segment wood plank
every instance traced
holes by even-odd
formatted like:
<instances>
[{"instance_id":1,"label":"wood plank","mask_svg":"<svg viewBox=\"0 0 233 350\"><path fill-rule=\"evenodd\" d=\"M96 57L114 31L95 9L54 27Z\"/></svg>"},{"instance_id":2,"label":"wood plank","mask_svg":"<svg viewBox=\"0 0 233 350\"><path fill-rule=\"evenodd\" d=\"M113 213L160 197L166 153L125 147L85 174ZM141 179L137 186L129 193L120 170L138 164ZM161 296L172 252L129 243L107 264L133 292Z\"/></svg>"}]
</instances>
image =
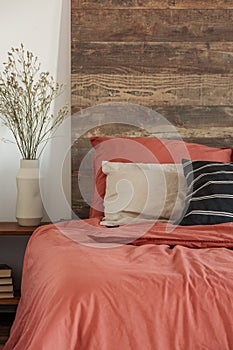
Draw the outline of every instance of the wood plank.
<instances>
[{"instance_id":1,"label":"wood plank","mask_svg":"<svg viewBox=\"0 0 233 350\"><path fill-rule=\"evenodd\" d=\"M77 38L81 42L124 42L129 41L138 42L148 41L152 42L181 41L195 42L202 41L208 42L213 41L232 41L233 33L233 10L146 10L110 9L108 10L79 10L73 12L72 19L71 38Z\"/></svg>"},{"instance_id":2,"label":"wood plank","mask_svg":"<svg viewBox=\"0 0 233 350\"><path fill-rule=\"evenodd\" d=\"M233 148L233 141L231 136L227 138L205 137L194 137L184 138L183 140L187 142L191 142L206 145L211 147L226 148Z\"/></svg>"},{"instance_id":3,"label":"wood plank","mask_svg":"<svg viewBox=\"0 0 233 350\"><path fill-rule=\"evenodd\" d=\"M218 147L228 147L233 148L233 136L232 138L233 131L233 127L224 127L220 128L216 127L207 127L200 129L193 128L177 127L174 129L160 128L162 129L152 128L150 134L149 134L147 129L144 133L142 129L142 131L134 134L125 135L123 131L121 135L107 134L100 131L98 136L118 137L122 136L141 137L143 136L148 137L155 137L173 139L181 139L192 142L188 140L202 140L201 143L209 145L212 144L213 146L216 140L222 140L222 144L218 143ZM76 176L78 172L79 165L75 165L72 169L73 173L71 175ZM86 171L81 173L82 176L88 176L88 172L91 175L87 167ZM88 150L84 148L80 152L83 157ZM73 151L72 156L73 160L76 160L75 154ZM90 170L91 161L90 161L88 165ZM122 126L122 130L124 130L124 126Z\"/></svg>"},{"instance_id":4,"label":"wood plank","mask_svg":"<svg viewBox=\"0 0 233 350\"><path fill-rule=\"evenodd\" d=\"M0 299L0 305L18 305L20 297L18 296L17 296L13 298L4 298Z\"/></svg>"},{"instance_id":5,"label":"wood plank","mask_svg":"<svg viewBox=\"0 0 233 350\"><path fill-rule=\"evenodd\" d=\"M233 106L207 106L203 107L185 106L177 106L161 107L153 106L152 109L163 115L167 120L177 127L196 129L202 129L214 127L218 129L223 128L233 127Z\"/></svg>"},{"instance_id":6,"label":"wood plank","mask_svg":"<svg viewBox=\"0 0 233 350\"><path fill-rule=\"evenodd\" d=\"M73 42L72 47L72 59L71 63L72 69L72 73L99 74L133 74L142 73L146 74L165 73L175 74L180 73L193 74L210 73L214 74L233 73L233 42L215 42L207 43L173 42L155 43L151 42L129 43L118 42L104 43L98 43L94 42L86 43Z\"/></svg>"},{"instance_id":7,"label":"wood plank","mask_svg":"<svg viewBox=\"0 0 233 350\"><path fill-rule=\"evenodd\" d=\"M72 207L73 213L72 218L79 219L77 218L84 219L89 217L89 211L90 207L83 199L79 198L74 198L72 202ZM75 217L75 213L77 216L79 217Z\"/></svg>"},{"instance_id":8,"label":"wood plank","mask_svg":"<svg viewBox=\"0 0 233 350\"><path fill-rule=\"evenodd\" d=\"M75 183L72 187L72 194L75 193L76 193L81 197L83 194L83 197L87 198L89 202L91 201L92 189L92 162L90 162L89 167L89 168L85 173L81 170L82 171L77 171L73 169L72 170L72 177L77 180L76 185ZM83 190L83 183L85 186L88 182L88 186L86 186L85 191L84 193ZM85 154L85 150L83 150L83 157ZM75 156L74 159L76 159ZM84 183L85 181L85 185ZM80 190L81 188L81 192Z\"/></svg>"},{"instance_id":9,"label":"wood plank","mask_svg":"<svg viewBox=\"0 0 233 350\"><path fill-rule=\"evenodd\" d=\"M110 108L107 116L107 109L102 115L98 120L98 121L93 123L93 120L82 116L80 120L80 115L73 116L72 121L72 140L74 140L75 145L73 144L74 147L81 150L89 148L90 150L90 145L81 147L76 145L79 144L80 140L85 140L85 138L89 138L92 136L107 135L111 135L115 137L122 136L131 136L145 134L151 134L143 130L144 126L143 121L144 120L141 116L137 118L138 120L138 126L135 122L136 116L130 119L129 116L126 116L127 112L123 112L117 116L115 111L112 115ZM148 128L153 124L153 120L147 120ZM79 157L80 162L83 159L79 156L78 152L76 156ZM98 110L94 109L94 113L98 114ZM123 120L124 124L121 124ZM89 155L92 157L92 154Z\"/></svg>"},{"instance_id":10,"label":"wood plank","mask_svg":"<svg viewBox=\"0 0 233 350\"><path fill-rule=\"evenodd\" d=\"M172 138L170 139L176 138L177 134L184 140L190 142L194 142L209 145L216 147L216 140L221 140L221 144L217 147L228 147L233 148L233 140L232 136L233 132L233 127L224 128L208 127L202 129L188 128L177 127L175 133L168 131L164 130L158 131L159 130L152 131L152 135L156 137L167 138Z\"/></svg>"},{"instance_id":11,"label":"wood plank","mask_svg":"<svg viewBox=\"0 0 233 350\"><path fill-rule=\"evenodd\" d=\"M233 9L233 4L232 0L194 0L196 1L190 0L130 0L122 0L118 1L112 0L99 0L95 1L91 0L72 0L72 10L83 8L90 9L107 9L111 8L120 9L130 8L135 9L170 9L228 9Z\"/></svg>"},{"instance_id":12,"label":"wood plank","mask_svg":"<svg viewBox=\"0 0 233 350\"><path fill-rule=\"evenodd\" d=\"M38 228L38 226L21 226L16 222L0 222L0 235L31 235L34 231L34 230ZM43 222L39 225L43 225L48 224L48 223Z\"/></svg>"},{"instance_id":13,"label":"wood plank","mask_svg":"<svg viewBox=\"0 0 233 350\"><path fill-rule=\"evenodd\" d=\"M33 232L37 227L38 226L19 226L17 222L0 222L0 235L31 235Z\"/></svg>"},{"instance_id":14,"label":"wood plank","mask_svg":"<svg viewBox=\"0 0 233 350\"><path fill-rule=\"evenodd\" d=\"M156 118L156 113L161 114L164 118L177 127L201 129L210 127L223 128L233 127L233 106L206 106L202 107L198 106L168 106L162 107L154 105L149 108L141 106L140 111L145 108L145 111L140 119L140 128L132 124L123 111L121 115L125 123L124 125L114 123L108 124L109 120L105 117L111 117L111 103L108 108L101 114L96 112L100 109L98 105L97 108L93 107L97 118L98 127L94 127L92 120L86 117L85 109L81 111L77 107L77 111L72 115L72 132L73 140L76 140L74 147L74 152L78 152L82 149L90 149L90 144L85 139L93 135L107 135L122 136L123 134L126 136L142 134L142 129L151 130L155 121L152 117ZM81 120L83 125L83 119L86 130L89 132L80 137L80 122ZM152 116L150 119L146 117L146 111ZM112 120L116 121L115 115L112 115ZM134 117L137 118L136 112ZM80 162L83 158L79 158Z\"/></svg>"},{"instance_id":15,"label":"wood plank","mask_svg":"<svg viewBox=\"0 0 233 350\"><path fill-rule=\"evenodd\" d=\"M233 74L226 75L208 74L199 75L193 74L188 75L176 74L171 75L167 74L156 74L126 75L91 74L72 74L71 80L72 98L72 105L79 105L80 108L87 107L108 102L125 102L145 105L149 107L154 105L161 106L208 106L229 105L233 105Z\"/></svg>"}]
</instances>

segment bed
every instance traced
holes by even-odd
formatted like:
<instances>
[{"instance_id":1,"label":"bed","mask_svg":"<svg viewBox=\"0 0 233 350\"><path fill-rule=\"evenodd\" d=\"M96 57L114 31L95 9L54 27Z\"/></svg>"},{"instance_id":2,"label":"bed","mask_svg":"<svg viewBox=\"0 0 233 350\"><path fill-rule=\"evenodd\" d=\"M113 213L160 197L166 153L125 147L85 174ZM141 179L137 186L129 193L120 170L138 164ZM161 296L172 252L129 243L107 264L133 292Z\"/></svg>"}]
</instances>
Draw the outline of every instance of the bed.
<instances>
[{"instance_id":1,"label":"bed","mask_svg":"<svg viewBox=\"0 0 233 350\"><path fill-rule=\"evenodd\" d=\"M183 151L178 141L140 138L132 140L128 138L113 139L93 137L91 141L95 149L94 162L95 186L93 191L92 206L89 219L68 221L39 227L31 236L25 255L22 284L22 295L9 339L3 350L70 350L74 349L87 350L131 350L182 350L191 349L229 350L233 348L233 300L233 233L232 150L213 148L201 145L182 143ZM124 142L128 144L134 142L133 158L126 156ZM132 179L125 177L138 171L137 182L126 186ZM135 152L135 143L147 150L148 160L144 153ZM156 202L163 202L163 210L150 204L156 194ZM119 200L120 191L116 184L122 182L123 202ZM158 180L159 190L151 185L155 175ZM150 190L144 191L145 182ZM171 158L171 152L179 149ZM164 185L167 190L162 196ZM209 190L209 182L214 186ZM134 191L128 192L134 185Z\"/></svg>"}]
</instances>

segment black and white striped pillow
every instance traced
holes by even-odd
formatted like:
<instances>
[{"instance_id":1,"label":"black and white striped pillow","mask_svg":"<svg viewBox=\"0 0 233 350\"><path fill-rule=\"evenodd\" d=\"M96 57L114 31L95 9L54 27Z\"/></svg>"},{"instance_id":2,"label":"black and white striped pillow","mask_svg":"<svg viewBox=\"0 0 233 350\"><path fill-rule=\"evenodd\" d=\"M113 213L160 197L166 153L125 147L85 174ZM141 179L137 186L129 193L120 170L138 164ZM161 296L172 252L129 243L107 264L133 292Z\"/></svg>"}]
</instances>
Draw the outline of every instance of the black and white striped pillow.
<instances>
[{"instance_id":1,"label":"black and white striped pillow","mask_svg":"<svg viewBox=\"0 0 233 350\"><path fill-rule=\"evenodd\" d=\"M183 218L179 225L200 225L215 224L233 221L233 163L225 163L205 161L191 161L184 159L182 161L184 174L187 182L188 190L187 189L186 205Z\"/></svg>"}]
</instances>

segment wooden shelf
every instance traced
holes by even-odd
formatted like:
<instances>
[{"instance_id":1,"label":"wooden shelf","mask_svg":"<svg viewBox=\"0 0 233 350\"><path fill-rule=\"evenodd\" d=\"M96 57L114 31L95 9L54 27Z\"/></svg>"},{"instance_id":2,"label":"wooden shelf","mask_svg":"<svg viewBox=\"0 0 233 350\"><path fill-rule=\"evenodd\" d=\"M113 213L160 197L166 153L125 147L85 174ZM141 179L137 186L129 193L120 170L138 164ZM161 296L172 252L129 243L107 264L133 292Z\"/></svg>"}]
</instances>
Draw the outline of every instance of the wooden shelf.
<instances>
[{"instance_id":1,"label":"wooden shelf","mask_svg":"<svg viewBox=\"0 0 233 350\"><path fill-rule=\"evenodd\" d=\"M31 235L35 229L39 227L40 226L19 226L17 222L0 222L0 235ZM46 223L41 223L41 225L48 224Z\"/></svg>"},{"instance_id":2,"label":"wooden shelf","mask_svg":"<svg viewBox=\"0 0 233 350\"><path fill-rule=\"evenodd\" d=\"M20 297L18 296L13 297L15 298L6 298L0 299L0 305L18 305L18 304Z\"/></svg>"},{"instance_id":3,"label":"wooden shelf","mask_svg":"<svg viewBox=\"0 0 233 350\"><path fill-rule=\"evenodd\" d=\"M0 305L10 305L14 306L15 304L17 307L20 297L20 290L15 290L14 293L14 297L12 298L4 298L0 299Z\"/></svg>"}]
</instances>

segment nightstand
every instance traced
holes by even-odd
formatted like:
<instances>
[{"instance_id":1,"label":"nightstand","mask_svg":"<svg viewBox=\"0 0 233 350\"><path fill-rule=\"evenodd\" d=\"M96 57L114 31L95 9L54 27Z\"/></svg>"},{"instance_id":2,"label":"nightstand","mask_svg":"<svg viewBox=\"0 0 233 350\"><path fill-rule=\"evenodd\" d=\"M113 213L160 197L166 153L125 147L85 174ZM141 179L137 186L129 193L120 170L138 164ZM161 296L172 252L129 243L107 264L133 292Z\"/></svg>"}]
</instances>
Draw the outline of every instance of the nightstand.
<instances>
[{"instance_id":1,"label":"nightstand","mask_svg":"<svg viewBox=\"0 0 233 350\"><path fill-rule=\"evenodd\" d=\"M14 319L15 314L19 300L20 296L20 290L24 255L27 244L30 237L33 232L37 227L26 227L20 226L15 222L0 222L0 263L4 263L8 265L12 268L12 273L15 297L7 299L0 299L0 345L5 343L9 335L10 328Z\"/></svg>"}]
</instances>

